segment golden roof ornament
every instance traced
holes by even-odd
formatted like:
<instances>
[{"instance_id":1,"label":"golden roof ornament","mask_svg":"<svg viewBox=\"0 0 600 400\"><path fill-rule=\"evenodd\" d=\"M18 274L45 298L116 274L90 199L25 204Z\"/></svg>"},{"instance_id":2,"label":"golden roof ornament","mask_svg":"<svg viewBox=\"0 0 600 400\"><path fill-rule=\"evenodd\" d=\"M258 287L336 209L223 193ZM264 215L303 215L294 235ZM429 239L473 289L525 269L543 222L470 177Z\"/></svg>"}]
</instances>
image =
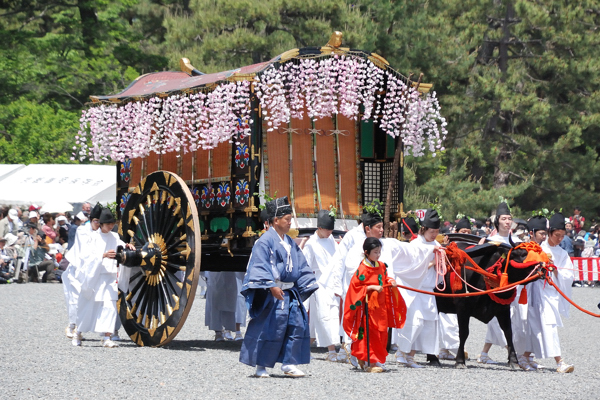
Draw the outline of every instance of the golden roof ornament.
<instances>
[{"instance_id":1,"label":"golden roof ornament","mask_svg":"<svg viewBox=\"0 0 600 400\"><path fill-rule=\"evenodd\" d=\"M343 33L339 31L335 31L331 36L327 44L325 45L327 46L335 48L339 48L342 44L342 39Z\"/></svg>"}]
</instances>

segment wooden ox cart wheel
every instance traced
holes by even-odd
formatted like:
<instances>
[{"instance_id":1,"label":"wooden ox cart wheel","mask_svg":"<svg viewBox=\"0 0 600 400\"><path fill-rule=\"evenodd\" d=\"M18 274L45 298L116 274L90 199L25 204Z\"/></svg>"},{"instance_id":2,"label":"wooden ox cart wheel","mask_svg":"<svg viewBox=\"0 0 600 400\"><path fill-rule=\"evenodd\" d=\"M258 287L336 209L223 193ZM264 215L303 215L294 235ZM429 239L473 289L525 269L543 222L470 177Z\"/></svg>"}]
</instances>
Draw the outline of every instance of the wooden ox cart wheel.
<instances>
[{"instance_id":1,"label":"wooden ox cart wheel","mask_svg":"<svg viewBox=\"0 0 600 400\"><path fill-rule=\"evenodd\" d=\"M122 214L120 232L125 242L134 244L137 250L119 249L117 259L124 267L119 278L119 294L117 306L122 324L130 338L140 346L161 346L171 341L181 329L191 308L195 295L200 271L201 251L201 234L197 211L193 197L183 180L175 174L163 170L151 174L141 181L131 194Z\"/></svg>"}]
</instances>

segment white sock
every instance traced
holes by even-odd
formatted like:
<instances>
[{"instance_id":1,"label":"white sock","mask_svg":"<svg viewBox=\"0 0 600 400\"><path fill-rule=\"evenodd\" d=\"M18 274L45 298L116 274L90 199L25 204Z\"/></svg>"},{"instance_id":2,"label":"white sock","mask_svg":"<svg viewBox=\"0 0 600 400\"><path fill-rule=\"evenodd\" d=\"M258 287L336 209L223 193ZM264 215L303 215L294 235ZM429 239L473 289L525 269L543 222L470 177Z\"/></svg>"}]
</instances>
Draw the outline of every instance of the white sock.
<instances>
[{"instance_id":1,"label":"white sock","mask_svg":"<svg viewBox=\"0 0 600 400\"><path fill-rule=\"evenodd\" d=\"M69 326L70 329L74 329L76 325L77 324L71 323Z\"/></svg>"}]
</instances>

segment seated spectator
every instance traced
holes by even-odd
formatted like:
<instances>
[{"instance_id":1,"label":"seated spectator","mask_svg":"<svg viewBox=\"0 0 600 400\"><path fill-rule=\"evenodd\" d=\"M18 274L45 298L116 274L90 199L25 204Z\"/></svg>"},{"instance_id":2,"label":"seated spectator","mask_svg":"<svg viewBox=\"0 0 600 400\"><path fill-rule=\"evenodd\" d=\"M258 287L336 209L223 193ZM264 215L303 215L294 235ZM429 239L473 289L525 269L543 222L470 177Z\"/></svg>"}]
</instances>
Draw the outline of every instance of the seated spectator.
<instances>
[{"instance_id":1,"label":"seated spectator","mask_svg":"<svg viewBox=\"0 0 600 400\"><path fill-rule=\"evenodd\" d=\"M572 239L565 235L562 240L559 244L560 247L568 253L569 257L573 257L574 255L574 251L572 241L573 243Z\"/></svg>"},{"instance_id":2,"label":"seated spectator","mask_svg":"<svg viewBox=\"0 0 600 400\"><path fill-rule=\"evenodd\" d=\"M494 227L491 219L489 218L488 217L485 221L483 228L483 231L484 229L486 235L490 235L490 234L494 229Z\"/></svg>"},{"instance_id":3,"label":"seated spectator","mask_svg":"<svg viewBox=\"0 0 600 400\"><path fill-rule=\"evenodd\" d=\"M577 238L577 239L573 241L574 254L573 257L582 257L582 253L584 249L585 243L585 241L581 238Z\"/></svg>"},{"instance_id":4,"label":"seated spectator","mask_svg":"<svg viewBox=\"0 0 600 400\"><path fill-rule=\"evenodd\" d=\"M70 226L68 231L67 250L70 250L74 243L78 227L81 225L82 221L79 217L85 218L82 212L80 212L74 217L73 222Z\"/></svg>"},{"instance_id":5,"label":"seated spectator","mask_svg":"<svg viewBox=\"0 0 600 400\"><path fill-rule=\"evenodd\" d=\"M45 256L49 250L48 245L39 233L35 225L30 224L28 227L29 231L29 236L26 241L26 258L28 259L27 268L30 282L39 282L39 274L43 272L42 282L56 283L58 282L54 274L54 262L47 260Z\"/></svg>"},{"instance_id":6,"label":"seated spectator","mask_svg":"<svg viewBox=\"0 0 600 400\"><path fill-rule=\"evenodd\" d=\"M62 245L65 246L68 242L68 232L70 225L66 216L58 216L56 219L56 229L58 233L58 238L57 242Z\"/></svg>"},{"instance_id":7,"label":"seated spectator","mask_svg":"<svg viewBox=\"0 0 600 400\"><path fill-rule=\"evenodd\" d=\"M36 227L39 223L39 216L38 212L34 211L30 211L28 215L28 220L26 220L26 224L32 223L36 225Z\"/></svg>"},{"instance_id":8,"label":"seated spectator","mask_svg":"<svg viewBox=\"0 0 600 400\"><path fill-rule=\"evenodd\" d=\"M7 238L0 238L0 284L11 283L14 276L16 258L13 253L9 251L6 247L7 242Z\"/></svg>"},{"instance_id":9,"label":"seated spectator","mask_svg":"<svg viewBox=\"0 0 600 400\"><path fill-rule=\"evenodd\" d=\"M575 231L573 229L573 224L572 224L569 219L569 222L565 222L566 232L565 236L567 236L571 238L572 239L574 239L576 235Z\"/></svg>"},{"instance_id":10,"label":"seated spectator","mask_svg":"<svg viewBox=\"0 0 600 400\"><path fill-rule=\"evenodd\" d=\"M86 219L88 218L92 208L91 205L92 204L88 202L84 202L81 207L81 211L86 218ZM81 218L83 222L83 220L81 217L80 220Z\"/></svg>"},{"instance_id":11,"label":"seated spectator","mask_svg":"<svg viewBox=\"0 0 600 400\"><path fill-rule=\"evenodd\" d=\"M53 216L49 213L45 213L43 216L44 225L42 227L42 231L46 237L46 243L52 243L56 242L58 235L54 228L55 221Z\"/></svg>"},{"instance_id":12,"label":"seated spectator","mask_svg":"<svg viewBox=\"0 0 600 400\"><path fill-rule=\"evenodd\" d=\"M22 229L22 222L19 218L19 210L15 208L8 210L8 215L0 221L0 237L4 237L7 233L11 233L17 235L19 230Z\"/></svg>"}]
</instances>

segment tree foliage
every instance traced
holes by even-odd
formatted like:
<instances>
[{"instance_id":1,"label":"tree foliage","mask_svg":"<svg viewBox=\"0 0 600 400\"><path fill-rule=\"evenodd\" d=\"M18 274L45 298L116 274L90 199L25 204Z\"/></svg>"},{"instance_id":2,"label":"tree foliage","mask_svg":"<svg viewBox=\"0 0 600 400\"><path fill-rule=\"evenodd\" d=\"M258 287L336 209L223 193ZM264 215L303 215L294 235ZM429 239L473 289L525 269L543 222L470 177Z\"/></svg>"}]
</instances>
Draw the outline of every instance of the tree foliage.
<instances>
[{"instance_id":1,"label":"tree foliage","mask_svg":"<svg viewBox=\"0 0 600 400\"><path fill-rule=\"evenodd\" d=\"M600 215L599 161L600 101L600 12L595 0L565 1L479 0L368 0L335 2L331 0L51 0L0 0L0 89L4 95L0 100L0 155L2 162L40 162L42 156L59 161L61 156L47 157L43 151L27 151L17 148L26 145L22 138L46 138L47 142L64 143L72 141L79 112L89 95L118 92L141 73L177 67L179 58L186 57L202 72L216 72L267 60L291 48L324 45L333 30L344 31L344 45L378 52L403 74L424 74L423 82L433 83L450 126L445 152L436 158L407 159L407 208L420 208L437 198L444 207L444 215L451 217L459 213L483 217L493 211L500 195L509 199L522 214L542 207L569 210L578 204L587 215Z\"/></svg>"}]
</instances>

